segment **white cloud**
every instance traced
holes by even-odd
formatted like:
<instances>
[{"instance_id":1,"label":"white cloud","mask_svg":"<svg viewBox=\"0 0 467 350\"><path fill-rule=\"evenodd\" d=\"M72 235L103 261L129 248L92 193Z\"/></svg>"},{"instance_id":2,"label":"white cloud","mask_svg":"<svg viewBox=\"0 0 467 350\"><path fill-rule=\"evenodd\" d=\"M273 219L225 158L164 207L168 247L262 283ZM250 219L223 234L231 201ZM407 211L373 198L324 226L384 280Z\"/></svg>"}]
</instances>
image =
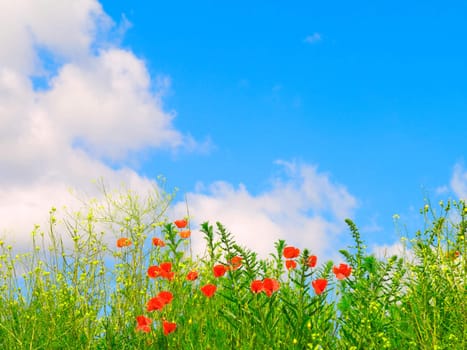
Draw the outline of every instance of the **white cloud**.
<instances>
[{"instance_id":1,"label":"white cloud","mask_svg":"<svg viewBox=\"0 0 467 350\"><path fill-rule=\"evenodd\" d=\"M450 183L451 188L458 198L466 200L467 198L467 170L466 172L461 162L455 164L452 177Z\"/></svg>"},{"instance_id":2,"label":"white cloud","mask_svg":"<svg viewBox=\"0 0 467 350\"><path fill-rule=\"evenodd\" d=\"M371 251L372 254L375 254L376 258L383 259L389 258L395 255L405 258L409 261L413 261L414 255L412 251L406 247L403 243L399 242L392 243L394 244L373 245Z\"/></svg>"},{"instance_id":3,"label":"white cloud","mask_svg":"<svg viewBox=\"0 0 467 350\"><path fill-rule=\"evenodd\" d=\"M242 183L237 187L222 181L214 183L206 188L200 185L196 192L187 194L189 210L195 224L207 221L214 225L216 221L221 221L234 236L239 244L255 251L264 257L275 251L273 243L279 239L286 239L288 244L292 244L302 248L308 248L323 259L336 257L337 250L344 247L336 245L342 233L348 233L343 219L352 216L358 202L342 185L332 182L329 175L320 173L314 165L278 162L286 172L286 177L274 179L272 188L268 191L255 195L251 194ZM185 203L177 203L173 209L173 216L186 216ZM202 240L194 234L195 251L201 253L204 247Z\"/></svg>"},{"instance_id":4,"label":"white cloud","mask_svg":"<svg viewBox=\"0 0 467 350\"><path fill-rule=\"evenodd\" d=\"M320 33L319 33L316 32L311 35L307 36L304 40L305 42L309 44L313 44L318 42L322 40L322 37Z\"/></svg>"},{"instance_id":5,"label":"white cloud","mask_svg":"<svg viewBox=\"0 0 467 350\"><path fill-rule=\"evenodd\" d=\"M76 0L72 1L52 0L19 0L12 2L3 1L0 13L0 45L2 49L0 53L0 61L3 67L7 67L28 74L39 73L42 68L39 55L38 48L43 48L51 51L57 58L69 60L76 60L81 57L86 57L97 36L98 31L107 30L112 24L112 20L104 13L101 5L96 0Z\"/></svg>"},{"instance_id":6,"label":"white cloud","mask_svg":"<svg viewBox=\"0 0 467 350\"><path fill-rule=\"evenodd\" d=\"M174 116L163 111L160 97L150 92L151 80L144 64L130 52L117 49L102 51L98 56L90 58L84 65L67 64L60 70L59 75L52 80L51 90L46 92L39 97L50 118L68 140L81 143L94 154L117 159L124 157L126 152L150 146L155 147L165 146L172 147L182 146L183 136L171 126L171 121Z\"/></svg>"},{"instance_id":7,"label":"white cloud","mask_svg":"<svg viewBox=\"0 0 467 350\"><path fill-rule=\"evenodd\" d=\"M102 7L96 0L44 0L30 1L2 2L0 14L0 113L0 235L4 233L20 242L24 241L35 223L43 223L50 207L69 203L72 198L68 193L69 188L80 188L93 195L98 191L90 181L102 177L111 184L127 182L131 187L146 188L153 183L127 168L113 169L101 160L123 161L127 153L153 147L165 147L172 150L182 147L195 148L199 146L191 137L183 135L171 125L174 114L163 110L162 96L171 79L154 80L149 74L144 62L129 51L122 50L106 39L113 22L103 11ZM48 88L38 91L34 87L32 78L38 75L45 77ZM46 71L48 64L40 54L45 50L54 71Z\"/></svg>"}]
</instances>

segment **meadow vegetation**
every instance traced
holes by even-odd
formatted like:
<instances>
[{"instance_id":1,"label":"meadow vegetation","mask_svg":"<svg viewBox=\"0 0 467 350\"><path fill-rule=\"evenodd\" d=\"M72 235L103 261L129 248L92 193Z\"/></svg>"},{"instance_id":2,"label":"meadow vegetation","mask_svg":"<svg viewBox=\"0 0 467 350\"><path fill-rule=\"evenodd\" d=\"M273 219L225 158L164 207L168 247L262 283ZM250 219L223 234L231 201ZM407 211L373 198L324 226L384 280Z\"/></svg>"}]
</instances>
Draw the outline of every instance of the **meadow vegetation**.
<instances>
[{"instance_id":1,"label":"meadow vegetation","mask_svg":"<svg viewBox=\"0 0 467 350\"><path fill-rule=\"evenodd\" d=\"M144 197L131 191L105 193L104 201L88 201L79 211L60 215L56 209L51 210L48 228L35 227L32 232L30 250L18 254L5 237L0 243L0 349L355 349L467 349L466 270L465 250L466 246L467 208L464 201L441 202L436 208L426 204L421 210L426 226L403 239L408 254L380 259L368 252L357 227L351 220L346 220L355 245L341 250L342 261L324 261L307 247L292 246L283 240L277 241L269 257L261 258L254 252L236 243L233 235L220 223L204 223L199 227L192 227L189 216L182 218L166 217L172 195L155 189ZM196 230L205 240L205 254L195 257L191 251L191 241Z\"/></svg>"}]
</instances>

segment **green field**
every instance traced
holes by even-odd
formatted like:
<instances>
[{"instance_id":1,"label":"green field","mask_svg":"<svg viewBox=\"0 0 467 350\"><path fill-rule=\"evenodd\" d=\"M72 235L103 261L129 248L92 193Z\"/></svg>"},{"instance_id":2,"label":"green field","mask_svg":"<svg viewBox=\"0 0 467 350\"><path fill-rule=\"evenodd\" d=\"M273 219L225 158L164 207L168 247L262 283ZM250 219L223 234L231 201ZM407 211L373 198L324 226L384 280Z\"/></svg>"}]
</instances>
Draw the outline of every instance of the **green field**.
<instances>
[{"instance_id":1,"label":"green field","mask_svg":"<svg viewBox=\"0 0 467 350\"><path fill-rule=\"evenodd\" d=\"M105 200L84 202L81 210L69 213L51 209L49 228L35 227L32 233L30 249L20 252L4 238L0 243L0 349L353 349L467 349L466 271L465 250L466 246L467 208L463 201L450 201L434 206L423 206L424 227L403 239L407 254L380 259L368 253L355 223L346 220L355 245L343 248L341 261L324 261L306 247L292 247L282 240L275 243L275 249L267 259L261 259L246 247L237 245L231 233L220 222L192 227L189 218L168 218L166 212L172 196L156 191L143 198L130 191L105 195ZM205 255L195 257L191 251L192 232L199 229L205 240Z\"/></svg>"}]
</instances>

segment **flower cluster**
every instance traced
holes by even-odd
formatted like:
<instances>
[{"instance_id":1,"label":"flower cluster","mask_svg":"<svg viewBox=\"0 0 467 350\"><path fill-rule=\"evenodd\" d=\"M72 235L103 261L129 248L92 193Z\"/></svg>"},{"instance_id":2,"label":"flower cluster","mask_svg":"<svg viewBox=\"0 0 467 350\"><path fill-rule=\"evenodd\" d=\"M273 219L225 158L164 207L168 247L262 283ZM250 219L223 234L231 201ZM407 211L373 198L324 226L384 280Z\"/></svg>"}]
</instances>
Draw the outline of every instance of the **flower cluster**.
<instances>
[{"instance_id":1,"label":"flower cluster","mask_svg":"<svg viewBox=\"0 0 467 350\"><path fill-rule=\"evenodd\" d=\"M169 262L165 262L158 265L160 266L154 265L149 267L147 271L147 273L148 277L153 278L161 277L171 281L174 277L174 272L170 270L172 269L172 264Z\"/></svg>"},{"instance_id":2,"label":"flower cluster","mask_svg":"<svg viewBox=\"0 0 467 350\"><path fill-rule=\"evenodd\" d=\"M172 301L173 297L172 293L168 291L160 291L156 297L150 299L147 304L147 311L149 312L157 310L159 310L159 311L163 309L165 305L169 304Z\"/></svg>"},{"instance_id":3,"label":"flower cluster","mask_svg":"<svg viewBox=\"0 0 467 350\"><path fill-rule=\"evenodd\" d=\"M283 255L287 260L285 261L285 265L288 271L289 270L294 269L297 267L297 262L293 259L295 259L300 256L300 251L298 248L291 246L286 246L283 251Z\"/></svg>"},{"instance_id":4,"label":"flower cluster","mask_svg":"<svg viewBox=\"0 0 467 350\"><path fill-rule=\"evenodd\" d=\"M147 312L160 311L168 304L170 304L173 299L173 294L168 291L162 291L157 294L157 296L152 298L147 302L146 307ZM153 320L143 315L140 315L136 317L137 324L136 331L140 331L145 333L149 333L151 331L151 327ZM164 334L167 335L175 330L176 324L163 320L163 326Z\"/></svg>"},{"instance_id":5,"label":"flower cluster","mask_svg":"<svg viewBox=\"0 0 467 350\"><path fill-rule=\"evenodd\" d=\"M172 269L172 262L164 262L159 265L153 265L148 267L147 274L148 278L156 278L160 277L170 281L174 279L175 273ZM148 300L146 307L147 312L160 311L173 300L173 294L168 291L161 291L154 297ZM213 273L216 278L221 277L230 269L234 270L239 268L242 264L242 258L237 256L232 258L229 265L218 264L213 267ZM152 319L143 315L136 317L137 326L136 330L141 332L148 333L151 331ZM186 229L188 223L188 219L181 219L174 222L175 226L180 230L179 234L182 239L190 238L191 231ZM216 285L212 284L206 284L199 288L201 292L208 298L213 297L217 289ZM163 333L166 336L176 330L177 324L163 319L162 323ZM126 238L120 238L117 242L117 247L121 248L131 245L131 241ZM166 246L165 242L159 238L155 237L151 240L153 245L161 248ZM186 280L193 281L197 279L199 275L197 271L193 270L186 275Z\"/></svg>"},{"instance_id":6,"label":"flower cluster","mask_svg":"<svg viewBox=\"0 0 467 350\"><path fill-rule=\"evenodd\" d=\"M152 320L152 319L142 315L136 317L137 325L136 329L137 331L141 331L147 333L149 333L151 329L150 327L153 321Z\"/></svg>"},{"instance_id":7,"label":"flower cluster","mask_svg":"<svg viewBox=\"0 0 467 350\"><path fill-rule=\"evenodd\" d=\"M280 282L273 278L266 278L260 279L256 279L251 282L250 287L251 292L255 294L265 293L268 298L280 289ZM229 271L235 271L241 268L243 260L241 256L234 256L229 258L226 263L218 263L212 266L212 273L215 279L221 278ZM147 273L148 278L161 278L171 281L175 278L175 273L172 269L172 262L163 262L158 265L149 266ZM169 291L160 291L156 296L148 300L146 307L146 312L162 311L164 307L172 302L173 298L173 294ZM281 253L285 259L285 266L287 270L292 270L296 268L298 264L297 259L300 255L300 249L293 246L286 246ZM136 317L137 326L135 330L146 333L150 332L153 319L142 315ZM351 275L352 268L344 263L337 265L332 270L336 278L340 280L347 278ZM174 224L179 230L179 236L183 239L190 237L191 232L187 229L188 219L174 220ZM328 284L328 280L324 278L317 278L310 283L317 295L321 295L325 290ZM212 283L208 283L199 287L200 292L207 298L212 298L215 294L217 290L217 286ZM163 335L167 335L175 331L177 326L176 322L169 322L163 318L162 323ZM306 268L312 268L316 267L318 259L316 255L311 255L303 258L302 262L306 265ZM132 244L129 238L119 238L117 241L117 247L121 248L130 246ZM188 281L194 281L198 279L199 273L195 270L190 270L184 278ZM157 237L152 238L152 244L157 247L161 248L165 247L165 242Z\"/></svg>"},{"instance_id":8,"label":"flower cluster","mask_svg":"<svg viewBox=\"0 0 467 350\"><path fill-rule=\"evenodd\" d=\"M263 292L269 297L280 288L280 284L277 280L270 278L265 278L262 280L256 280L252 281L250 288L252 292L257 294L261 292Z\"/></svg>"},{"instance_id":9,"label":"flower cluster","mask_svg":"<svg viewBox=\"0 0 467 350\"><path fill-rule=\"evenodd\" d=\"M334 266L333 268L333 272L338 280L341 280L350 276L351 272L352 269L346 264L342 263L338 266ZM320 278L313 281L312 282L312 286L316 294L319 295L323 293L327 286L328 282L325 278ZM317 262L313 260L312 263L314 264ZM310 263L309 261L309 265L310 267Z\"/></svg>"},{"instance_id":10,"label":"flower cluster","mask_svg":"<svg viewBox=\"0 0 467 350\"><path fill-rule=\"evenodd\" d=\"M181 220L177 220L174 222L175 226L179 229L179 234L182 239L186 239L190 237L191 235L191 231L188 229L186 229L188 225L188 220L186 219L179 219Z\"/></svg>"}]
</instances>

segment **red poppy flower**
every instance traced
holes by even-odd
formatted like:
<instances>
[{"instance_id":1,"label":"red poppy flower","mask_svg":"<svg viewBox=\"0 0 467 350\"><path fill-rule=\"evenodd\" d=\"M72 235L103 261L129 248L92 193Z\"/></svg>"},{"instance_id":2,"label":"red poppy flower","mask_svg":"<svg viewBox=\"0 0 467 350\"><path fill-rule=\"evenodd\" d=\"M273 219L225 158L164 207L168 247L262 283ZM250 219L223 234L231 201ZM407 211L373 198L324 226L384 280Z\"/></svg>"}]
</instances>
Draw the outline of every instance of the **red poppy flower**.
<instances>
[{"instance_id":1,"label":"red poppy flower","mask_svg":"<svg viewBox=\"0 0 467 350\"><path fill-rule=\"evenodd\" d=\"M172 268L172 263L170 262L164 262L160 264L160 268L165 272L170 272Z\"/></svg>"},{"instance_id":2,"label":"red poppy flower","mask_svg":"<svg viewBox=\"0 0 467 350\"><path fill-rule=\"evenodd\" d=\"M205 296L209 298L213 296L217 289L217 288L215 285L211 284L207 284L200 288L200 289L203 293Z\"/></svg>"},{"instance_id":3,"label":"red poppy flower","mask_svg":"<svg viewBox=\"0 0 467 350\"><path fill-rule=\"evenodd\" d=\"M158 266L157 266L153 265L155 266L150 266L147 271L147 273L148 277L152 278L156 278L160 276L161 274L161 268Z\"/></svg>"},{"instance_id":4,"label":"red poppy flower","mask_svg":"<svg viewBox=\"0 0 467 350\"><path fill-rule=\"evenodd\" d=\"M283 252L283 256L287 259L293 259L298 257L300 253L300 251L299 249L292 246L288 246L284 248Z\"/></svg>"},{"instance_id":5,"label":"red poppy flower","mask_svg":"<svg viewBox=\"0 0 467 350\"><path fill-rule=\"evenodd\" d=\"M264 291L267 295L269 297L280 288L280 285L278 281L274 279L269 278L265 278L264 280L263 278L263 289Z\"/></svg>"},{"instance_id":6,"label":"red poppy flower","mask_svg":"<svg viewBox=\"0 0 467 350\"><path fill-rule=\"evenodd\" d=\"M319 295L323 293L327 285L328 281L325 279L318 279L314 281L312 281L312 285L314 289L316 294Z\"/></svg>"},{"instance_id":7,"label":"red poppy flower","mask_svg":"<svg viewBox=\"0 0 467 350\"><path fill-rule=\"evenodd\" d=\"M285 265L288 270L293 269L295 269L297 267L297 263L293 260L286 260L285 263Z\"/></svg>"},{"instance_id":8,"label":"red poppy flower","mask_svg":"<svg viewBox=\"0 0 467 350\"><path fill-rule=\"evenodd\" d=\"M165 242L164 241L160 239L155 237L155 238L152 239L152 242L154 246L164 247L165 246Z\"/></svg>"},{"instance_id":9,"label":"red poppy flower","mask_svg":"<svg viewBox=\"0 0 467 350\"><path fill-rule=\"evenodd\" d=\"M312 255L308 257L307 265L311 268L315 267L317 263L317 256L313 255Z\"/></svg>"},{"instance_id":10,"label":"red poppy flower","mask_svg":"<svg viewBox=\"0 0 467 350\"><path fill-rule=\"evenodd\" d=\"M353 269L346 264L342 263L338 266L340 267L333 266L333 271L337 279L341 280L350 276L352 270Z\"/></svg>"},{"instance_id":11,"label":"red poppy flower","mask_svg":"<svg viewBox=\"0 0 467 350\"><path fill-rule=\"evenodd\" d=\"M157 297L152 298L148 301L146 305L147 307L147 311L149 312L157 310L162 310L166 303L165 302L163 299L157 296Z\"/></svg>"},{"instance_id":12,"label":"red poppy flower","mask_svg":"<svg viewBox=\"0 0 467 350\"><path fill-rule=\"evenodd\" d=\"M196 271L191 271L187 274L186 278L187 280L192 281L196 280L198 277L198 272Z\"/></svg>"},{"instance_id":13,"label":"red poppy flower","mask_svg":"<svg viewBox=\"0 0 467 350\"><path fill-rule=\"evenodd\" d=\"M118 248L127 247L125 246L129 246L133 243L127 238L119 238L116 243Z\"/></svg>"},{"instance_id":14,"label":"red poppy flower","mask_svg":"<svg viewBox=\"0 0 467 350\"><path fill-rule=\"evenodd\" d=\"M175 331L176 327L176 323L172 322L169 322L164 320L163 323L163 331L165 336L166 336L171 333Z\"/></svg>"},{"instance_id":15,"label":"red poppy flower","mask_svg":"<svg viewBox=\"0 0 467 350\"><path fill-rule=\"evenodd\" d=\"M189 222L185 219L180 219L182 220L178 220L174 221L174 224L180 229L182 229L186 227L188 223Z\"/></svg>"},{"instance_id":16,"label":"red poppy flower","mask_svg":"<svg viewBox=\"0 0 467 350\"><path fill-rule=\"evenodd\" d=\"M158 293L157 298L158 298L165 304L169 304L173 299L173 295L171 292L167 291L162 291Z\"/></svg>"},{"instance_id":17,"label":"red poppy flower","mask_svg":"<svg viewBox=\"0 0 467 350\"><path fill-rule=\"evenodd\" d=\"M243 258L239 256L233 256L230 261L232 270L235 270L241 267Z\"/></svg>"},{"instance_id":18,"label":"red poppy flower","mask_svg":"<svg viewBox=\"0 0 467 350\"><path fill-rule=\"evenodd\" d=\"M151 329L150 330L150 326L152 323L152 319L149 318L141 315L136 317L137 324L136 331L141 331L147 333L149 333Z\"/></svg>"},{"instance_id":19,"label":"red poppy flower","mask_svg":"<svg viewBox=\"0 0 467 350\"><path fill-rule=\"evenodd\" d=\"M174 272L171 271L172 265L172 263L170 262L164 262L160 264L160 267L161 271L160 276L166 279L171 280L174 278Z\"/></svg>"},{"instance_id":20,"label":"red poppy flower","mask_svg":"<svg viewBox=\"0 0 467 350\"><path fill-rule=\"evenodd\" d=\"M214 275L216 278L224 276L227 270L226 266L221 264L220 264L213 266L213 271Z\"/></svg>"},{"instance_id":21,"label":"red poppy flower","mask_svg":"<svg viewBox=\"0 0 467 350\"><path fill-rule=\"evenodd\" d=\"M263 291L264 289L263 282L260 280L253 280L250 287L252 292L255 293L259 293Z\"/></svg>"},{"instance_id":22,"label":"red poppy flower","mask_svg":"<svg viewBox=\"0 0 467 350\"><path fill-rule=\"evenodd\" d=\"M173 299L173 295L171 292L165 291L160 291L156 297L150 299L147 304L147 310L148 312L156 310L162 310L164 306L170 303Z\"/></svg>"},{"instance_id":23,"label":"red poppy flower","mask_svg":"<svg viewBox=\"0 0 467 350\"><path fill-rule=\"evenodd\" d=\"M185 230L180 232L179 233L179 234L182 239L186 239L190 237L191 233L191 231L189 230Z\"/></svg>"}]
</instances>

